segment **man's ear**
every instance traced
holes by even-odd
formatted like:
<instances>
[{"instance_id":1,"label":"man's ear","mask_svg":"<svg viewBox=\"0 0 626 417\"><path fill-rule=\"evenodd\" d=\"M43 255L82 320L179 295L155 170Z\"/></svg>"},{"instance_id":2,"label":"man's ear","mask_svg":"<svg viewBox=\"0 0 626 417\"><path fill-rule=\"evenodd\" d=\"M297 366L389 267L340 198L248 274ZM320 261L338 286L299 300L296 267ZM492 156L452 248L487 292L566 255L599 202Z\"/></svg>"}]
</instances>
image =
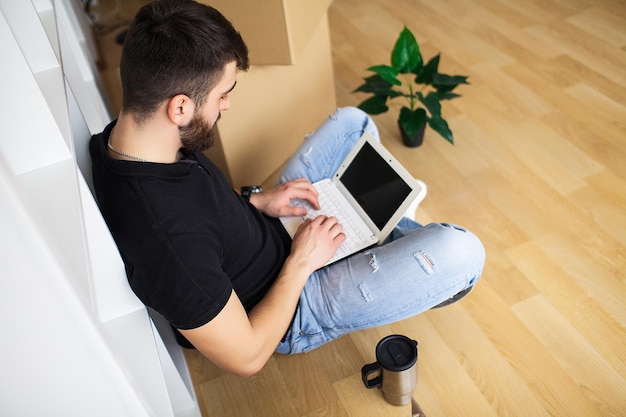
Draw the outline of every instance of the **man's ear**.
<instances>
[{"instance_id":1,"label":"man's ear","mask_svg":"<svg viewBox=\"0 0 626 417\"><path fill-rule=\"evenodd\" d=\"M192 120L195 109L195 104L187 95L179 94L170 99L167 104L167 113L170 120L175 124L179 126L185 126Z\"/></svg>"}]
</instances>

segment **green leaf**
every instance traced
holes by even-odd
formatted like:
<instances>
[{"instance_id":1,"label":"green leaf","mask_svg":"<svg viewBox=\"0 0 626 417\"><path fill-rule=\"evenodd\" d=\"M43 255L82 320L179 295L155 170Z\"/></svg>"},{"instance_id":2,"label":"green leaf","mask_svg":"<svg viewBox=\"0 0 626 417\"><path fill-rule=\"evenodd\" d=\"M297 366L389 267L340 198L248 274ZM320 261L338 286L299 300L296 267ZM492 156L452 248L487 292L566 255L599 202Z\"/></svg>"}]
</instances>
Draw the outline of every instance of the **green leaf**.
<instances>
[{"instance_id":1,"label":"green leaf","mask_svg":"<svg viewBox=\"0 0 626 417\"><path fill-rule=\"evenodd\" d=\"M397 78L398 74L398 70L395 69L386 65L380 65L376 66L372 66L366 70L374 72L387 82L394 85L401 85L401 82Z\"/></svg>"},{"instance_id":2,"label":"green leaf","mask_svg":"<svg viewBox=\"0 0 626 417\"><path fill-rule=\"evenodd\" d=\"M438 67L440 58L440 54L438 54L430 60L419 72L415 72L417 76L415 81L419 84L431 85L434 79L434 75L436 75L438 71Z\"/></svg>"},{"instance_id":3,"label":"green leaf","mask_svg":"<svg viewBox=\"0 0 626 417\"><path fill-rule=\"evenodd\" d=\"M453 136L451 131L448 126L447 122L443 119L439 117L435 118L431 117L428 121L429 126L436 132L449 142L454 145Z\"/></svg>"},{"instance_id":4,"label":"green leaf","mask_svg":"<svg viewBox=\"0 0 626 417\"><path fill-rule=\"evenodd\" d=\"M358 105L358 109L359 108L369 114L373 115L382 113L387 112L388 108L386 104L387 96L376 95L365 100Z\"/></svg>"},{"instance_id":5,"label":"green leaf","mask_svg":"<svg viewBox=\"0 0 626 417\"><path fill-rule=\"evenodd\" d=\"M392 85L386 81L377 74L376 74L364 79L367 81L352 92L361 92L386 95L391 91Z\"/></svg>"},{"instance_id":6,"label":"green leaf","mask_svg":"<svg viewBox=\"0 0 626 417\"><path fill-rule=\"evenodd\" d=\"M422 59L418 43L413 35L406 26L405 26L401 32L393 48L391 58L391 66L401 73L411 73L416 67L422 63Z\"/></svg>"},{"instance_id":7,"label":"green leaf","mask_svg":"<svg viewBox=\"0 0 626 417\"><path fill-rule=\"evenodd\" d=\"M406 107L403 107L400 112L399 118L400 124L402 128L409 138L414 138L427 120L427 115L425 109L419 108L413 111Z\"/></svg>"},{"instance_id":8,"label":"green leaf","mask_svg":"<svg viewBox=\"0 0 626 417\"><path fill-rule=\"evenodd\" d=\"M439 93L439 99L442 100L450 100L459 97L461 97L461 95L455 93L447 92L445 93Z\"/></svg>"},{"instance_id":9,"label":"green leaf","mask_svg":"<svg viewBox=\"0 0 626 417\"><path fill-rule=\"evenodd\" d=\"M433 86L441 93L449 92L453 90L460 84L469 84L467 81L467 76L456 75L452 76L445 74L438 74L433 75Z\"/></svg>"},{"instance_id":10,"label":"green leaf","mask_svg":"<svg viewBox=\"0 0 626 417\"><path fill-rule=\"evenodd\" d=\"M441 105L439 101L439 96L437 92L430 92L426 97L419 91L417 94L420 101L428 110L432 118L439 118L441 115Z\"/></svg>"},{"instance_id":11,"label":"green leaf","mask_svg":"<svg viewBox=\"0 0 626 417\"><path fill-rule=\"evenodd\" d=\"M445 74L437 73L434 78L434 82L438 84L445 85L469 84L467 81L468 76L455 75L453 76Z\"/></svg>"}]
</instances>

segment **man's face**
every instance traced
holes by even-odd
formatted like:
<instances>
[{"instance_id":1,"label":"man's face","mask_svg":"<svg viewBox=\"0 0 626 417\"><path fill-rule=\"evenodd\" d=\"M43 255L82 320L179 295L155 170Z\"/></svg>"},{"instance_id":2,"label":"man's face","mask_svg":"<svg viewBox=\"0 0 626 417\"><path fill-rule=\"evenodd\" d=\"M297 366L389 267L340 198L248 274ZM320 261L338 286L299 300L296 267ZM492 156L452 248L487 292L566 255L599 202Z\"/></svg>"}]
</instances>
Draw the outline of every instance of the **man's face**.
<instances>
[{"instance_id":1,"label":"man's face","mask_svg":"<svg viewBox=\"0 0 626 417\"><path fill-rule=\"evenodd\" d=\"M203 151L214 145L215 135L214 126L221 116L221 112L230 109L230 99L229 95L236 85L236 64L234 61L226 65L222 77L215 87L211 90L205 103L201 107L196 108L191 122L185 126L179 127L180 137L183 148L188 152L194 152Z\"/></svg>"}]
</instances>

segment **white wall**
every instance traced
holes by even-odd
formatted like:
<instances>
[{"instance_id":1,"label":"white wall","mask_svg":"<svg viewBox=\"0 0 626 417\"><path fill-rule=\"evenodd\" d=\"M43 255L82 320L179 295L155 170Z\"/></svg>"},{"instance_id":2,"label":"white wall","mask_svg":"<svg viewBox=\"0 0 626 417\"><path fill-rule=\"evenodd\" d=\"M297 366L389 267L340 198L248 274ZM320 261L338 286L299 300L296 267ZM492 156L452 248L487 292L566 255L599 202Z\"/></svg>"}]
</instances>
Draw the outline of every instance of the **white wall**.
<instances>
[{"instance_id":1,"label":"white wall","mask_svg":"<svg viewBox=\"0 0 626 417\"><path fill-rule=\"evenodd\" d=\"M0 272L0 416L200 416L181 349L173 343L167 326L155 327L145 308L129 289L119 255L89 189L89 160L86 146L90 135L100 131L111 118L100 94L88 37L82 30L80 8L70 0L0 0L0 41L3 61L0 69Z\"/></svg>"}]
</instances>

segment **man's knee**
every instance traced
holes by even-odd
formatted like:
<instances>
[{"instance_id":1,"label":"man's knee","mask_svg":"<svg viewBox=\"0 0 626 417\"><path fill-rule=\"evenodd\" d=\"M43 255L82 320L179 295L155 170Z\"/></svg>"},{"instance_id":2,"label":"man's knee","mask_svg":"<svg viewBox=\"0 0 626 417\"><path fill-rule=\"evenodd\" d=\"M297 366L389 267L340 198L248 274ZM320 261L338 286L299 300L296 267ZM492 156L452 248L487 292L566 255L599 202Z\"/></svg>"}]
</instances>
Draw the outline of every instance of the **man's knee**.
<instances>
[{"instance_id":1,"label":"man's knee","mask_svg":"<svg viewBox=\"0 0 626 417\"><path fill-rule=\"evenodd\" d=\"M374 122L368 114L356 107L340 107L330 115L330 119L339 123L342 125L344 130L348 132L358 132L357 137L360 137L362 132L367 131L375 137L373 138L379 139L379 135L378 130Z\"/></svg>"},{"instance_id":2,"label":"man's knee","mask_svg":"<svg viewBox=\"0 0 626 417\"><path fill-rule=\"evenodd\" d=\"M444 246L447 250L456 255L458 263L465 266L465 267L474 271L477 279L482 272L484 265L486 255L484 246L480 240L476 235L465 228L455 224L449 223L438 223L442 228L444 242Z\"/></svg>"}]
</instances>

